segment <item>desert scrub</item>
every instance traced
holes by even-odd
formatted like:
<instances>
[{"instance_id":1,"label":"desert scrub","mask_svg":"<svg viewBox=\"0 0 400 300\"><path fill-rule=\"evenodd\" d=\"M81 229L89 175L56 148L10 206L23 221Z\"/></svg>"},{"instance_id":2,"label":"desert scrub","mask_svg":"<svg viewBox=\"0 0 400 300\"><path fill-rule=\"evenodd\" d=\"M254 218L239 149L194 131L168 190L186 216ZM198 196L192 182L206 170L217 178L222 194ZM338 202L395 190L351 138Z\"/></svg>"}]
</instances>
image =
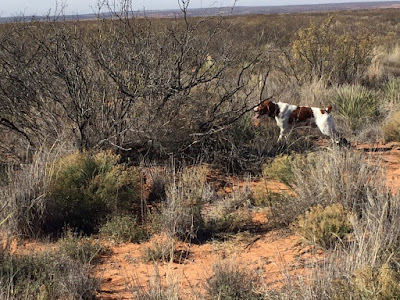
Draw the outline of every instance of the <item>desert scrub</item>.
<instances>
[{"instance_id":1,"label":"desert scrub","mask_svg":"<svg viewBox=\"0 0 400 300\"><path fill-rule=\"evenodd\" d=\"M367 155L352 150L340 148L334 148L330 150L321 150L308 157L305 164L300 167L296 166L293 167L294 179L293 189L296 196L291 209L292 213L296 212L299 215L303 214L311 207L319 204L324 207L336 203L342 204L345 209L353 212L360 216L366 206L369 202L369 197L372 197L385 186L385 177L382 169L376 164L369 163Z\"/></svg>"},{"instance_id":2,"label":"desert scrub","mask_svg":"<svg viewBox=\"0 0 400 300\"><path fill-rule=\"evenodd\" d=\"M96 232L106 217L116 212L133 211L138 208L139 193L139 174L135 168L118 164L119 156L107 151L95 155L85 152L78 152L61 158L55 161L49 183L47 196L46 219L45 225L48 232L57 233L66 225L75 230L90 233Z\"/></svg>"},{"instance_id":3,"label":"desert scrub","mask_svg":"<svg viewBox=\"0 0 400 300\"><path fill-rule=\"evenodd\" d=\"M206 292L210 300L211 299L216 299L237 300L235 299L249 300L264 299L256 290L258 287L259 279L256 274L240 266L239 263L228 260L223 260L213 266L213 274L207 281L206 288Z\"/></svg>"},{"instance_id":4,"label":"desert scrub","mask_svg":"<svg viewBox=\"0 0 400 300\"><path fill-rule=\"evenodd\" d=\"M298 154L291 154L289 155L285 154L281 154L276 157L272 160L263 165L263 176L266 178L270 178L275 179L287 185L288 186L292 186L294 178L293 170L293 166L297 165L301 167L305 160L306 156Z\"/></svg>"},{"instance_id":5,"label":"desert scrub","mask_svg":"<svg viewBox=\"0 0 400 300\"><path fill-rule=\"evenodd\" d=\"M337 88L337 93L333 100L334 107L335 111L349 128L354 132L358 131L378 116L379 112L377 99L373 92L364 87L355 85L345 85Z\"/></svg>"},{"instance_id":6,"label":"desert scrub","mask_svg":"<svg viewBox=\"0 0 400 300\"><path fill-rule=\"evenodd\" d=\"M391 116L388 121L384 126L384 132L385 140L386 142L393 141L400 141L400 111L398 111Z\"/></svg>"},{"instance_id":7,"label":"desert scrub","mask_svg":"<svg viewBox=\"0 0 400 300\"><path fill-rule=\"evenodd\" d=\"M138 222L137 217L128 215L115 215L110 218L107 222L100 227L99 233L101 237L107 238L112 240L116 242L135 242L137 243L146 240L148 236L146 231L142 225Z\"/></svg>"},{"instance_id":8,"label":"desert scrub","mask_svg":"<svg viewBox=\"0 0 400 300\"><path fill-rule=\"evenodd\" d=\"M343 208L342 204L334 204L324 208L320 205L313 207L303 216L299 216L298 220L293 225L297 233L304 237L305 239L326 249L334 247L338 241L343 241L348 238L353 229L350 219L351 214Z\"/></svg>"},{"instance_id":9,"label":"desert scrub","mask_svg":"<svg viewBox=\"0 0 400 300\"><path fill-rule=\"evenodd\" d=\"M29 255L13 255L7 254L0 262L0 299L88 299L93 299L95 292L100 283L89 277L89 273L90 269L88 265L70 259L60 254L44 253Z\"/></svg>"}]
</instances>

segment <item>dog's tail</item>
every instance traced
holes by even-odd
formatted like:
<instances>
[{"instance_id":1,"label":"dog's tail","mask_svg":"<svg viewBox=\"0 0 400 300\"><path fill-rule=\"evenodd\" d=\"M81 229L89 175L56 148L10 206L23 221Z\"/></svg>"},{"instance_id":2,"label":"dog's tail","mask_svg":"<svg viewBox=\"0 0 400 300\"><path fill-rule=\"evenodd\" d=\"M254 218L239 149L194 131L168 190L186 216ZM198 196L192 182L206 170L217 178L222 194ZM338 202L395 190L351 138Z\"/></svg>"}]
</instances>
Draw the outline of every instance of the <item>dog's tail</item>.
<instances>
[{"instance_id":1,"label":"dog's tail","mask_svg":"<svg viewBox=\"0 0 400 300\"><path fill-rule=\"evenodd\" d=\"M328 105L326 109L326 112L329 113L332 111L332 106L330 105Z\"/></svg>"}]
</instances>

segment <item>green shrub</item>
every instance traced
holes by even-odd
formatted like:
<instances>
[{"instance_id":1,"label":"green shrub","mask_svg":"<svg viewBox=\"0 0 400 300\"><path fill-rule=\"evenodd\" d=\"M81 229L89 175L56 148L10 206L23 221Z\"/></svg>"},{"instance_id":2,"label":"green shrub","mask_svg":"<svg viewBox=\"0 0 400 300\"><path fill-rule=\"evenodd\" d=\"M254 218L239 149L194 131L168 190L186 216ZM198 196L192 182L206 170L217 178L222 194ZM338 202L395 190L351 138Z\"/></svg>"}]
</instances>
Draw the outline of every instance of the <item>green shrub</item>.
<instances>
[{"instance_id":1,"label":"green shrub","mask_svg":"<svg viewBox=\"0 0 400 300\"><path fill-rule=\"evenodd\" d=\"M86 152L81 153L76 153L62 158L55 162L54 167L49 184L46 217L47 230L51 232L59 232L66 225L76 230L86 233L92 233L96 231L107 216L118 211L122 211L132 210L138 207L139 191L139 181L138 171L132 167L128 167L118 164L119 156L115 155L110 152L101 152L96 155L92 155Z\"/></svg>"},{"instance_id":2,"label":"green shrub","mask_svg":"<svg viewBox=\"0 0 400 300\"><path fill-rule=\"evenodd\" d=\"M384 132L385 140L386 142L393 141L400 141L400 111L397 112L393 114L393 115L385 125L384 128Z\"/></svg>"},{"instance_id":3,"label":"green shrub","mask_svg":"<svg viewBox=\"0 0 400 300\"><path fill-rule=\"evenodd\" d=\"M319 245L324 248L330 248L334 247L337 241L342 241L348 237L353 230L352 224L349 219L350 214L345 210L341 204L334 204L324 208L320 205L313 207L303 216L299 216L298 220L293 224L297 232L312 243Z\"/></svg>"},{"instance_id":4,"label":"green shrub","mask_svg":"<svg viewBox=\"0 0 400 300\"><path fill-rule=\"evenodd\" d=\"M379 300L394 299L400 299L400 283L399 285L400 276L399 272L393 268L387 263L386 263L381 266L376 268L369 266L360 267L355 269L349 280L334 280L332 287L332 295L334 300L357 299L375 299Z\"/></svg>"},{"instance_id":5,"label":"green shrub","mask_svg":"<svg viewBox=\"0 0 400 300\"><path fill-rule=\"evenodd\" d=\"M136 217L124 215L116 215L111 218L104 224L100 228L99 232L101 236L109 238L117 242L139 242L143 241L147 239L147 234L143 226L139 224Z\"/></svg>"},{"instance_id":6,"label":"green shrub","mask_svg":"<svg viewBox=\"0 0 400 300\"><path fill-rule=\"evenodd\" d=\"M89 299L93 299L95 292L100 283L89 277L89 270L88 266L64 257L62 255L56 256L49 253L42 253L31 255L11 255L7 254L0 262L0 299Z\"/></svg>"},{"instance_id":7,"label":"green shrub","mask_svg":"<svg viewBox=\"0 0 400 300\"><path fill-rule=\"evenodd\" d=\"M259 281L257 277L252 273L244 268L240 267L239 264L228 261L222 261L213 266L214 275L207 280L206 291L210 299L243 300L263 299L262 296L256 293L257 284Z\"/></svg>"},{"instance_id":8,"label":"green shrub","mask_svg":"<svg viewBox=\"0 0 400 300\"><path fill-rule=\"evenodd\" d=\"M372 120L378 116L379 112L377 99L370 90L361 86L352 86L346 85L338 88L337 93L333 101L335 111L344 121L347 127L351 129L354 132L361 129Z\"/></svg>"},{"instance_id":9,"label":"green shrub","mask_svg":"<svg viewBox=\"0 0 400 300\"><path fill-rule=\"evenodd\" d=\"M305 156L293 154L294 155L281 154L273 159L273 160L266 163L263 167L263 177L275 179L289 186L293 184L294 175L293 174L293 165L301 165L305 160Z\"/></svg>"}]
</instances>

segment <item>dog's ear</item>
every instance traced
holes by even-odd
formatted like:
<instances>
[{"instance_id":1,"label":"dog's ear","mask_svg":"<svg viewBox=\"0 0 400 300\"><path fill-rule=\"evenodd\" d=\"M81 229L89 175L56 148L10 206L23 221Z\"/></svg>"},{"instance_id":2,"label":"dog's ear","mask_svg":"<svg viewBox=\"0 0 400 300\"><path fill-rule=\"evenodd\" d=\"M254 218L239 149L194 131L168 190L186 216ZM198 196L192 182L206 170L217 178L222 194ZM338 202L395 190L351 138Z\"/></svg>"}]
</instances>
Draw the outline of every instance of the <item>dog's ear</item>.
<instances>
[{"instance_id":1,"label":"dog's ear","mask_svg":"<svg viewBox=\"0 0 400 300\"><path fill-rule=\"evenodd\" d=\"M329 104L326 109L326 112L329 113L331 112L332 108L331 104L330 106Z\"/></svg>"}]
</instances>

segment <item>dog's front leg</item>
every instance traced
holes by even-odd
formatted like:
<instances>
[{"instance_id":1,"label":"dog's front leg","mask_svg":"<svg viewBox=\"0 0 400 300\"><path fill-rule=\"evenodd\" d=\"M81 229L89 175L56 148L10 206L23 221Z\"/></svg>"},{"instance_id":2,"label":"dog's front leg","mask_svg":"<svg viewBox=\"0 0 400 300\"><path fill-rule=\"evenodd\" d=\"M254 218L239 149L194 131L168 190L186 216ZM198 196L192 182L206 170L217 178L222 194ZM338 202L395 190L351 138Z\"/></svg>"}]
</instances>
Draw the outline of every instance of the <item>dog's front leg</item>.
<instances>
[{"instance_id":1,"label":"dog's front leg","mask_svg":"<svg viewBox=\"0 0 400 300\"><path fill-rule=\"evenodd\" d=\"M284 137L286 138L286 135L287 131L285 127L284 126L280 126L280 134L278 140L278 142L281 142Z\"/></svg>"}]
</instances>

